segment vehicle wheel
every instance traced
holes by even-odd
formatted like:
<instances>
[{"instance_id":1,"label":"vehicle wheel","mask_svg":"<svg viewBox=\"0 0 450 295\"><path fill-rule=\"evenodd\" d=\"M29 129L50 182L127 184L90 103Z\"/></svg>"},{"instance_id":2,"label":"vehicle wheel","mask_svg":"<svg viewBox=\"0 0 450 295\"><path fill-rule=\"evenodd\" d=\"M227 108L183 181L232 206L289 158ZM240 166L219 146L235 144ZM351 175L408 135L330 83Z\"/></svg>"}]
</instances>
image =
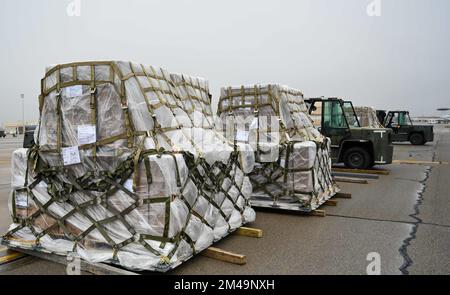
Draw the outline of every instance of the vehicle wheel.
<instances>
[{"instance_id":1,"label":"vehicle wheel","mask_svg":"<svg viewBox=\"0 0 450 295\"><path fill-rule=\"evenodd\" d=\"M344 163L347 168L356 169L363 169L370 168L372 161L370 155L367 150L361 147L352 147L347 150L344 155Z\"/></svg>"},{"instance_id":2,"label":"vehicle wheel","mask_svg":"<svg viewBox=\"0 0 450 295\"><path fill-rule=\"evenodd\" d=\"M413 133L410 137L410 143L413 145L424 145L425 143L424 136L420 133Z\"/></svg>"}]
</instances>

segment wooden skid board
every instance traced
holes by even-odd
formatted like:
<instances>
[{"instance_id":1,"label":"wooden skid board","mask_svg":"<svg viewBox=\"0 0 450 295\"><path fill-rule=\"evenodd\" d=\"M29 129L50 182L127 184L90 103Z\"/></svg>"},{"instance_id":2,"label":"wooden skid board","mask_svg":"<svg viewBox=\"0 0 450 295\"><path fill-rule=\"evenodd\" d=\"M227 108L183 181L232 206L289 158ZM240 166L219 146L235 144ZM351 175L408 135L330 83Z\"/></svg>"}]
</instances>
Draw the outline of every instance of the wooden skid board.
<instances>
[{"instance_id":1,"label":"wooden skid board","mask_svg":"<svg viewBox=\"0 0 450 295\"><path fill-rule=\"evenodd\" d=\"M327 200L325 203L325 205L330 206L337 206L337 202L338 204L337 200Z\"/></svg>"},{"instance_id":2,"label":"wooden skid board","mask_svg":"<svg viewBox=\"0 0 450 295\"><path fill-rule=\"evenodd\" d=\"M234 234L236 235L249 237L258 238L262 238L263 234L263 231L260 229L245 227L241 227L235 231Z\"/></svg>"},{"instance_id":3,"label":"wooden skid board","mask_svg":"<svg viewBox=\"0 0 450 295\"><path fill-rule=\"evenodd\" d=\"M0 265L8 263L21 258L25 257L27 255L20 252L18 252L7 249L7 250L0 252Z\"/></svg>"},{"instance_id":4,"label":"wooden skid board","mask_svg":"<svg viewBox=\"0 0 450 295\"><path fill-rule=\"evenodd\" d=\"M353 198L352 197L352 194L348 193L337 193L333 198L349 199Z\"/></svg>"},{"instance_id":5,"label":"wooden skid board","mask_svg":"<svg viewBox=\"0 0 450 295\"><path fill-rule=\"evenodd\" d=\"M3 272L11 271L16 270L21 267L23 267L32 263L36 261L36 258L32 256L26 255L25 256L19 259L16 259L12 261L2 264L0 264L0 274Z\"/></svg>"},{"instance_id":6,"label":"wooden skid board","mask_svg":"<svg viewBox=\"0 0 450 295\"><path fill-rule=\"evenodd\" d=\"M310 215L315 216L326 217L326 211L324 210L313 210L315 211L311 211L311 212L307 214Z\"/></svg>"},{"instance_id":7,"label":"wooden skid board","mask_svg":"<svg viewBox=\"0 0 450 295\"><path fill-rule=\"evenodd\" d=\"M387 170L375 169L356 169L338 168L332 168L332 171L339 172L358 173L368 174L385 175L389 175L391 171Z\"/></svg>"},{"instance_id":8,"label":"wooden skid board","mask_svg":"<svg viewBox=\"0 0 450 295\"><path fill-rule=\"evenodd\" d=\"M209 247L200 254L204 256L211 258L222 261L239 265L245 265L246 263L246 256L241 254L238 254L213 247Z\"/></svg>"}]
</instances>

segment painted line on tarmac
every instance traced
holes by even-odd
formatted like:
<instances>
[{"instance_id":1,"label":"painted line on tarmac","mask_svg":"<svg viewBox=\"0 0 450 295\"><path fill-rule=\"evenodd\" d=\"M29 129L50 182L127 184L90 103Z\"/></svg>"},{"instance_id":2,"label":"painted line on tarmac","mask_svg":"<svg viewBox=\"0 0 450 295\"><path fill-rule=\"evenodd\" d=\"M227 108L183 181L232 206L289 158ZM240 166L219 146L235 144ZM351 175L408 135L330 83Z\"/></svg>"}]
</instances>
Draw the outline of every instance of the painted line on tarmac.
<instances>
[{"instance_id":1,"label":"painted line on tarmac","mask_svg":"<svg viewBox=\"0 0 450 295\"><path fill-rule=\"evenodd\" d=\"M431 165L449 165L450 163L450 162L442 161L430 161L412 160L393 160L392 162L393 164L397 164L416 165L426 165L424 166Z\"/></svg>"}]
</instances>

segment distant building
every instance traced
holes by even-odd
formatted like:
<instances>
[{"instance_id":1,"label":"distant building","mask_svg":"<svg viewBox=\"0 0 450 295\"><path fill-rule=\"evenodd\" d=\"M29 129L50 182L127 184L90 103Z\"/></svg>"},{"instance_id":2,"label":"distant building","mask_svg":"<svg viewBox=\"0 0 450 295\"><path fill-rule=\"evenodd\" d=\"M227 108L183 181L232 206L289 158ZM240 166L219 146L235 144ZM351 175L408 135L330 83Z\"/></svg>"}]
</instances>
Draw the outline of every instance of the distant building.
<instances>
[{"instance_id":1,"label":"distant building","mask_svg":"<svg viewBox=\"0 0 450 295\"><path fill-rule=\"evenodd\" d=\"M450 118L434 116L429 116L431 117L418 117L412 118L413 123L430 124L434 124L432 125L439 124L450 124Z\"/></svg>"},{"instance_id":2,"label":"distant building","mask_svg":"<svg viewBox=\"0 0 450 295\"><path fill-rule=\"evenodd\" d=\"M23 124L20 120L19 122L9 122L4 124L3 128L4 128L6 133L9 134L15 133L18 134L23 134ZM28 121L29 122L25 122L25 124L26 126L31 125L37 125L37 123Z\"/></svg>"}]
</instances>

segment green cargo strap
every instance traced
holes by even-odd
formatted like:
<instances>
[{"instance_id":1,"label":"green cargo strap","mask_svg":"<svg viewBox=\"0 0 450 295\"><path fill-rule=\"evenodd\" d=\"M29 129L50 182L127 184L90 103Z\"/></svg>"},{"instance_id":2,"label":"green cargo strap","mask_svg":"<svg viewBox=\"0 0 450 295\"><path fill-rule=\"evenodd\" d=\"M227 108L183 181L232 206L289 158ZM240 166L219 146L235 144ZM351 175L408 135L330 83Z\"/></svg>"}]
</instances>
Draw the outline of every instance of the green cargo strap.
<instances>
[{"instance_id":1,"label":"green cargo strap","mask_svg":"<svg viewBox=\"0 0 450 295\"><path fill-rule=\"evenodd\" d=\"M257 147L256 153L259 154L260 150L260 125L259 106L259 98L258 87L255 85L254 89L255 93L254 92L255 102L255 106L254 111L255 117L257 120L256 141Z\"/></svg>"},{"instance_id":2,"label":"green cargo strap","mask_svg":"<svg viewBox=\"0 0 450 295\"><path fill-rule=\"evenodd\" d=\"M152 176L150 161L149 156L145 155L144 155L144 163L146 171L147 185L147 193L150 193L150 187L153 181Z\"/></svg>"},{"instance_id":3,"label":"green cargo strap","mask_svg":"<svg viewBox=\"0 0 450 295\"><path fill-rule=\"evenodd\" d=\"M173 158L175 166L176 179L177 187L181 187L182 186L181 184L181 180L178 164L177 159L175 154L171 154L171 155Z\"/></svg>"},{"instance_id":4,"label":"green cargo strap","mask_svg":"<svg viewBox=\"0 0 450 295\"><path fill-rule=\"evenodd\" d=\"M92 64L90 68L91 72L91 79L90 98L91 118L91 123L94 127L95 125L96 133L96 137L98 137L97 118L97 100L96 96L97 90L95 80L95 66L93 65ZM93 153L93 159L95 163L96 161L97 147L95 144L92 151Z\"/></svg>"},{"instance_id":5,"label":"green cargo strap","mask_svg":"<svg viewBox=\"0 0 450 295\"><path fill-rule=\"evenodd\" d=\"M14 223L18 223L18 220L16 210L16 190L13 190L12 195L11 193L12 201L12 215L13 221Z\"/></svg>"},{"instance_id":6,"label":"green cargo strap","mask_svg":"<svg viewBox=\"0 0 450 295\"><path fill-rule=\"evenodd\" d=\"M126 132L121 134L120 134L106 138L96 141L98 142L88 144L80 145L79 148L81 150L92 149L90 148L100 147L105 145L110 144L116 141L121 139L125 139L128 137L128 133Z\"/></svg>"},{"instance_id":7,"label":"green cargo strap","mask_svg":"<svg viewBox=\"0 0 450 295\"><path fill-rule=\"evenodd\" d=\"M290 141L287 145L286 154L285 162L284 173L284 178L283 182L286 183L287 183L287 177L289 170L290 153L292 152L294 144L291 142Z\"/></svg>"},{"instance_id":8,"label":"green cargo strap","mask_svg":"<svg viewBox=\"0 0 450 295\"><path fill-rule=\"evenodd\" d=\"M56 129L57 135L57 152L61 155L62 135L62 109L61 105L62 95L60 85L60 71L58 70L56 75L57 77L57 85L56 102L56 106L57 126L57 131Z\"/></svg>"},{"instance_id":9,"label":"green cargo strap","mask_svg":"<svg viewBox=\"0 0 450 295\"><path fill-rule=\"evenodd\" d=\"M170 204L171 206L171 201L170 199L166 201L165 206L165 219L163 235L164 238L168 238L169 233L170 219L170 213L171 209ZM160 246L161 250L162 249L165 247L166 243L164 242L162 242Z\"/></svg>"},{"instance_id":10,"label":"green cargo strap","mask_svg":"<svg viewBox=\"0 0 450 295\"><path fill-rule=\"evenodd\" d=\"M241 89L241 105L244 106L245 104L245 96L246 98L244 86L242 84Z\"/></svg>"},{"instance_id":11,"label":"green cargo strap","mask_svg":"<svg viewBox=\"0 0 450 295\"><path fill-rule=\"evenodd\" d=\"M141 141L136 152L134 156L133 163L134 172L133 177L133 191L136 191L137 189L137 185L139 174L138 176L139 163L142 156L141 154L143 150L145 142L145 136Z\"/></svg>"}]
</instances>

